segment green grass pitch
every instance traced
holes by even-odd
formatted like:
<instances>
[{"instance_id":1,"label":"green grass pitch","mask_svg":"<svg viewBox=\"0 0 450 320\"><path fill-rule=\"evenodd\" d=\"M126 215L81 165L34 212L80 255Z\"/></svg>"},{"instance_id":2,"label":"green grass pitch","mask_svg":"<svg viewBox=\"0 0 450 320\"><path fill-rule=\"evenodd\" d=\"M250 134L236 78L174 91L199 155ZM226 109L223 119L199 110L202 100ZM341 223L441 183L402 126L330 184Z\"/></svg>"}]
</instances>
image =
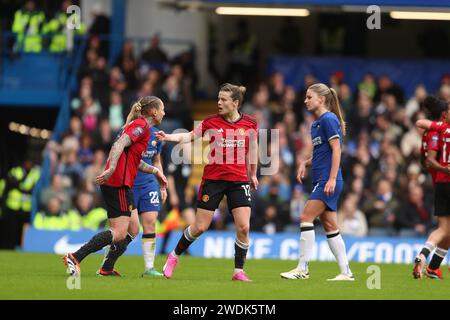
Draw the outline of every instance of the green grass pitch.
<instances>
[{"instance_id":1,"label":"green grass pitch","mask_svg":"<svg viewBox=\"0 0 450 320\"><path fill-rule=\"evenodd\" d=\"M183 256L171 280L160 278L141 278L143 267L143 258L138 256L127 256L120 258L116 268L121 271L123 277L97 277L95 273L102 259L101 255L91 255L83 261L81 275L81 290L68 290L66 283L68 278L62 260L62 256L51 254L40 254L0 251L0 299L136 299L169 300L175 299L190 300L225 300L230 299L245 300L284 299L282 300L322 299L448 299L450 292L449 279L450 273L443 269L445 281L427 279L413 280L411 274L412 265L379 265L381 272L381 289L367 289L367 279L372 275L367 273L368 264L360 263L350 263L356 278L356 282L327 282L326 279L335 276L338 272L337 264L333 262L310 262L310 280L286 280L280 278L279 273L292 269L296 265L296 261L266 260L247 260L246 267L248 274L254 281L250 283L239 283L231 280L233 265L233 259L208 259ZM155 264L158 269L162 267L165 257L158 256Z\"/></svg>"}]
</instances>

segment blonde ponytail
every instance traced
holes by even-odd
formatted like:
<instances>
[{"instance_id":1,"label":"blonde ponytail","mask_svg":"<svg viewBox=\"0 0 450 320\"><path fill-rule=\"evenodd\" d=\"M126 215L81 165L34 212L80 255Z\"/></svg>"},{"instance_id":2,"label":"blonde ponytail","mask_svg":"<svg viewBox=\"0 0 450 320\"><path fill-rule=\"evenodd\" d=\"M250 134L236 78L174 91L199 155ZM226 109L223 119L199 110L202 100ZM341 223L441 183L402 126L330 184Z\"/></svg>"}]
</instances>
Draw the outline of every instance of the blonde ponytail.
<instances>
[{"instance_id":1,"label":"blonde ponytail","mask_svg":"<svg viewBox=\"0 0 450 320\"><path fill-rule=\"evenodd\" d=\"M140 101L135 102L132 106L130 111L128 115L125 123L123 127L125 127L131 122L141 117L141 113L142 107L140 102L142 99L138 100Z\"/></svg>"},{"instance_id":2,"label":"blonde ponytail","mask_svg":"<svg viewBox=\"0 0 450 320\"><path fill-rule=\"evenodd\" d=\"M147 117L150 115L149 110L149 109L153 109L158 108L163 105L163 102L158 97L154 96L146 96L141 98L136 102L132 105L130 112L127 117L126 121L123 127L127 126L129 123L139 118L143 117Z\"/></svg>"},{"instance_id":3,"label":"blonde ponytail","mask_svg":"<svg viewBox=\"0 0 450 320\"><path fill-rule=\"evenodd\" d=\"M342 130L343 135L345 136L346 134L346 123L344 119L343 112L342 112L340 104L337 93L333 88L330 88L331 94L332 94L332 98L330 102L330 111L334 113L338 118L340 122Z\"/></svg>"}]
</instances>

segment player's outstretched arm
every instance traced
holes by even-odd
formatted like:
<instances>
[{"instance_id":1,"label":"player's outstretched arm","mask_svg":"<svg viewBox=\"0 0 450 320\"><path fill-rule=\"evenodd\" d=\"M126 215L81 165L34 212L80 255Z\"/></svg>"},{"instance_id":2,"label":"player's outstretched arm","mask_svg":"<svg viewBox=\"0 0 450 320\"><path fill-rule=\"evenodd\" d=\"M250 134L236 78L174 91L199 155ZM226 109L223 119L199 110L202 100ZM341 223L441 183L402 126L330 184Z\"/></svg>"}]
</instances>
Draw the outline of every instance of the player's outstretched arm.
<instances>
[{"instance_id":1,"label":"player's outstretched arm","mask_svg":"<svg viewBox=\"0 0 450 320\"><path fill-rule=\"evenodd\" d=\"M416 121L416 126L423 129L428 130L431 128L432 122L432 121L425 119L421 119Z\"/></svg>"},{"instance_id":2,"label":"player's outstretched arm","mask_svg":"<svg viewBox=\"0 0 450 320\"><path fill-rule=\"evenodd\" d=\"M194 139L194 135L192 131L187 133L166 134L164 131L159 131L155 133L156 138L160 141L165 141L169 142L182 143L190 142Z\"/></svg>"},{"instance_id":3,"label":"player's outstretched arm","mask_svg":"<svg viewBox=\"0 0 450 320\"><path fill-rule=\"evenodd\" d=\"M113 174L116 168L119 159L124 149L132 144L132 139L126 134L124 134L114 143L111 149L108 157L109 161L109 167L100 175L96 177L95 182L98 185L105 183Z\"/></svg>"}]
</instances>

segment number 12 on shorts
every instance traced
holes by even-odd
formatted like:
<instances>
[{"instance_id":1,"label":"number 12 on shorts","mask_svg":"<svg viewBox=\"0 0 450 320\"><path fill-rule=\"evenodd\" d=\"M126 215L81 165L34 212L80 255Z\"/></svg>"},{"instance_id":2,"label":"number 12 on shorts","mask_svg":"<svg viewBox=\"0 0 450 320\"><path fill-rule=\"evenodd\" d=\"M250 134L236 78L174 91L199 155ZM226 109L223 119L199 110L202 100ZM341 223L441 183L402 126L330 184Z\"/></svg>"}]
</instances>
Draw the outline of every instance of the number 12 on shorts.
<instances>
[{"instance_id":1,"label":"number 12 on shorts","mask_svg":"<svg viewBox=\"0 0 450 320\"><path fill-rule=\"evenodd\" d=\"M248 185L242 185L242 187L244 190L246 197L250 198L251 197L250 190L250 185L246 184Z\"/></svg>"}]
</instances>

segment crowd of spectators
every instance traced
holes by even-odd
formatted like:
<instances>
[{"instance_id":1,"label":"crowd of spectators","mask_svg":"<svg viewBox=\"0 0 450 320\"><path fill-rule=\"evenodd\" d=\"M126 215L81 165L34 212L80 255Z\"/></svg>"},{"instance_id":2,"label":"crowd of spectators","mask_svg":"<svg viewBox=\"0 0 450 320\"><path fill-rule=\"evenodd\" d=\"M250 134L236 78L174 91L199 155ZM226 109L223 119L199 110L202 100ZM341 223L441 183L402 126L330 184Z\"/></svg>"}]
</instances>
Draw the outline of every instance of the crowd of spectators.
<instances>
[{"instance_id":1,"label":"crowd of spectators","mask_svg":"<svg viewBox=\"0 0 450 320\"><path fill-rule=\"evenodd\" d=\"M435 225L432 200L433 192L431 179L420 163L420 152L422 131L415 126L415 121L426 117L421 105L428 94L436 95L445 101L450 101L450 76L443 75L438 92L427 92L423 85L418 85L413 97L405 97L404 91L385 74L377 78L370 74L365 75L355 90L351 90L342 73L331 74L327 84L337 90L345 115L348 133L345 137L341 164L345 185L339 208L339 225L342 233L358 236L373 235L425 236ZM314 117L307 112L303 102L307 87L318 81L312 73L305 76L303 88L293 88L285 84L283 74L275 71L267 81L260 84L241 110L256 117L261 128L279 128L279 139L277 144L272 143L268 149L279 154L280 164L277 174L260 177L260 186L255 196L252 227L256 230L271 233L282 231L298 231L299 216L312 187L309 175L302 185L295 180L298 163L311 147L309 129Z\"/></svg>"},{"instance_id":2,"label":"crowd of spectators","mask_svg":"<svg viewBox=\"0 0 450 320\"><path fill-rule=\"evenodd\" d=\"M423 85L418 85L414 96L406 98L403 90L385 74L377 78L371 74L366 74L354 90L345 81L345 74L332 74L326 83L338 92L347 123L348 133L344 140L342 167L345 185L339 208L339 223L342 233L358 236L373 235L393 235L424 236L434 225L432 202L432 184L429 176L420 165L420 144L422 132L414 126L415 120L426 117L420 106L427 94L436 94L446 101L450 101L450 77L443 75L439 92L427 92ZM42 210L50 198L57 198L62 211L75 206L79 212L87 212L86 208L102 207L102 199L93 183L95 176L101 172L110 148L127 115L131 103L139 97L146 95L157 95L164 101L166 115L159 129L169 132L179 128L192 129L192 118L197 78L193 52L187 50L172 58L160 47L158 34L151 38L148 48L138 56L132 42L125 42L121 53L113 65L108 65L100 39L94 35L90 38L79 77L79 88L71 100L72 115L69 129L58 143L52 141L47 148L52 160L51 172L54 176L52 185L42 193ZM314 117L307 112L303 102L307 87L318 81L312 73L305 76L303 88L294 88L286 84L282 72L275 72L267 79L252 85L246 96L241 111L255 117L261 129L279 129L279 139L271 141L268 152L279 155L279 169L275 175L260 176L260 186L253 199L252 229L270 234L285 231L298 231L299 216L311 190L310 175L301 185L295 180L297 165L311 145L309 129ZM221 205L216 212L212 225L213 229L226 229L232 224L226 206ZM181 190L168 201L166 212L178 206ZM163 157L165 169L172 175L176 168L169 169L171 163L165 146ZM182 178L187 181L191 171L181 166L175 184ZM196 204L190 191L182 209L192 209Z\"/></svg>"},{"instance_id":3,"label":"crowd of spectators","mask_svg":"<svg viewBox=\"0 0 450 320\"><path fill-rule=\"evenodd\" d=\"M158 35L154 35L150 40L149 47L137 57L133 42L125 42L122 50L113 65L108 65L104 44L98 35L90 35L82 66L79 71L79 85L70 102L71 116L68 130L62 134L61 140L49 142L46 149L51 161L50 172L53 182L41 193L40 212L47 216L63 215L74 210L81 216L81 220L93 220L87 217L92 212L99 212L95 209L105 207L98 187L94 185L94 178L103 171L111 146L125 121L132 103L142 96L155 95L161 98L165 105L165 119L159 128L168 132L181 128L191 129L192 125L191 115L193 91L196 81L196 77L191 50L183 51L172 59L160 48ZM166 147L163 154L168 175L175 175L178 183L181 179L187 180L190 176L185 174L186 170L179 174L178 166L171 166ZM175 207L182 210L187 209L191 201L179 201L180 195L172 194L169 211ZM105 222L97 219L99 227ZM107 216L104 211L104 221Z\"/></svg>"}]
</instances>

